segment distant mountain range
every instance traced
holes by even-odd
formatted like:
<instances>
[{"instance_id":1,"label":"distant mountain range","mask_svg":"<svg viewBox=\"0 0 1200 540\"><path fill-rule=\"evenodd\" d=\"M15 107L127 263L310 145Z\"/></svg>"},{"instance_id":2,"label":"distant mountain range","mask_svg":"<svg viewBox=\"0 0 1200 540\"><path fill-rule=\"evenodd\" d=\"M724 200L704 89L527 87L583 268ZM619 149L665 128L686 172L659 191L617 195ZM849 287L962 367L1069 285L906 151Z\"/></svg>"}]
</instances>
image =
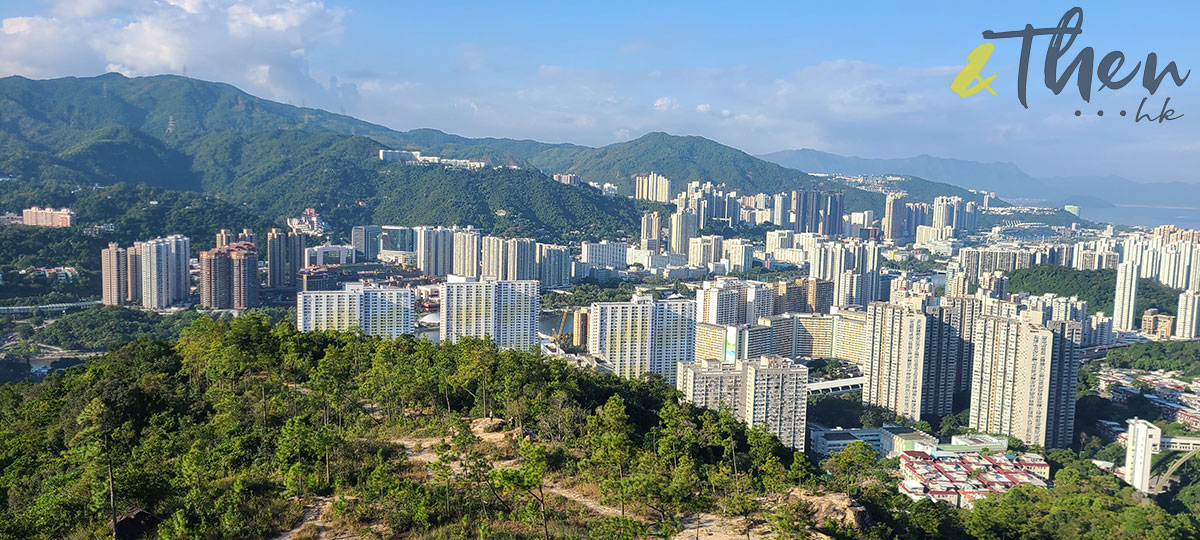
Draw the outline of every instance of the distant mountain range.
<instances>
[{"instance_id":1,"label":"distant mountain range","mask_svg":"<svg viewBox=\"0 0 1200 540\"><path fill-rule=\"evenodd\" d=\"M1118 176L1089 176L1034 178L1012 163L1000 162L987 163L922 155L904 159L880 159L842 156L810 149L777 151L760 157L784 166L812 172L875 175L890 174L911 175L968 189L991 191L1003 198L1040 201L1049 205L1076 204L1086 207L1102 207L1117 204L1162 205L1166 200L1171 205L1200 206L1200 185L1180 182L1160 183L1140 183Z\"/></svg>"},{"instance_id":2,"label":"distant mountain range","mask_svg":"<svg viewBox=\"0 0 1200 540\"><path fill-rule=\"evenodd\" d=\"M276 219L308 207L335 209L348 220L400 223L469 223L488 228L545 234L553 229L612 232L636 230L637 205L625 198L603 198L593 190L558 185L544 175L572 172L586 181L617 184L622 193L632 193L633 176L655 171L671 179L673 191L694 180L710 181L747 194L811 187L845 189L847 211L870 209L882 214L883 195L774 163L701 137L649 133L636 139L598 148L502 138L467 138L431 129L398 131L340 114L261 100L230 85L167 75L135 78L110 73L99 77L34 80L16 76L0 79L0 175L102 185L124 182L215 194ZM473 172L422 170L382 164L375 155L379 148L409 149L445 157L481 159L493 165L516 166L522 170ZM956 185L912 178L903 186L914 200L929 200L942 193L978 198Z\"/></svg>"}]
</instances>

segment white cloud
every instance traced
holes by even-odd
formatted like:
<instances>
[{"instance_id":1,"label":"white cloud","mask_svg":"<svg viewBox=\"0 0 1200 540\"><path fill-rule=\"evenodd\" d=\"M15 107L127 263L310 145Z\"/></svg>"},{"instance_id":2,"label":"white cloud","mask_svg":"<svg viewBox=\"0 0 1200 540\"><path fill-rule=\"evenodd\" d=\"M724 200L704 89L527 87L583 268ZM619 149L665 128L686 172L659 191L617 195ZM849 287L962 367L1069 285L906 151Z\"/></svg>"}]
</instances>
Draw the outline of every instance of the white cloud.
<instances>
[{"instance_id":1,"label":"white cloud","mask_svg":"<svg viewBox=\"0 0 1200 540\"><path fill-rule=\"evenodd\" d=\"M678 104L676 100L669 97L664 96L656 99L652 106L655 111L659 111L661 112L671 110L678 108Z\"/></svg>"},{"instance_id":2,"label":"white cloud","mask_svg":"<svg viewBox=\"0 0 1200 540\"><path fill-rule=\"evenodd\" d=\"M696 107L696 111L700 113L707 113L711 111L711 105L710 105L706 103L705 104L701 104Z\"/></svg>"},{"instance_id":3,"label":"white cloud","mask_svg":"<svg viewBox=\"0 0 1200 540\"><path fill-rule=\"evenodd\" d=\"M356 92L350 85L317 82L308 70L307 51L323 40L340 32L345 9L327 7L321 0L168 0L80 0L56 2L46 16L12 17L0 22L0 75L16 74L33 77L93 75L105 71L117 71L130 76L173 73L229 82L264 97L289 102L305 102L337 109L345 99L354 100Z\"/></svg>"}]
</instances>

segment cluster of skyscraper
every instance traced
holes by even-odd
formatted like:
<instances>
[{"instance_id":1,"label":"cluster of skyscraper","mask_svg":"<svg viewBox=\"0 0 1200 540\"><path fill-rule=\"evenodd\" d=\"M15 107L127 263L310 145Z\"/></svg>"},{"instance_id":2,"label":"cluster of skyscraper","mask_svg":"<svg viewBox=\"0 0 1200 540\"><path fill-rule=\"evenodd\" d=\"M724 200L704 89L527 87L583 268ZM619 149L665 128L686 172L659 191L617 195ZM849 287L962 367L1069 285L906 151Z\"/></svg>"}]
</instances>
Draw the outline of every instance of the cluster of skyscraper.
<instances>
[{"instance_id":1,"label":"cluster of skyscraper","mask_svg":"<svg viewBox=\"0 0 1200 540\"><path fill-rule=\"evenodd\" d=\"M528 238L502 238L484 235L474 228L421 226L413 227L368 225L353 228L351 236L352 244L357 260L370 261L381 259L404 262L418 269L425 275L443 277L451 274L473 278L491 278L497 280L538 280L546 287L558 287L567 285L572 277L571 258L567 246L540 243Z\"/></svg>"},{"instance_id":2,"label":"cluster of skyscraper","mask_svg":"<svg viewBox=\"0 0 1200 540\"><path fill-rule=\"evenodd\" d=\"M102 300L104 305L138 305L150 309L163 309L189 299L191 288L189 259L190 241L186 236L175 235L136 243L126 249L114 243L101 251Z\"/></svg>"},{"instance_id":3,"label":"cluster of skyscraper","mask_svg":"<svg viewBox=\"0 0 1200 540\"><path fill-rule=\"evenodd\" d=\"M1164 337L1195 337L1200 335L1200 310L1196 310L1196 298L1200 291L1200 236L1168 226L1156 228L1151 234L1135 233L1119 238L1109 236L1072 244L998 245L962 249L948 271L948 288L958 273L969 284L978 283L997 272L1008 272L1041 264L1054 264L1081 270L1116 269L1116 291L1111 326L1115 330L1127 332L1150 329L1150 333ZM1182 289L1177 317L1161 331L1157 324L1139 325L1136 302L1139 279L1148 279L1172 288ZM1099 345L1106 344L1085 336L1084 345ZM1169 317L1159 313L1150 316Z\"/></svg>"},{"instance_id":4,"label":"cluster of skyscraper","mask_svg":"<svg viewBox=\"0 0 1200 540\"><path fill-rule=\"evenodd\" d=\"M935 298L925 295L912 295L889 302L872 302L867 311L871 327L870 355L863 369L866 379L863 401L915 419L935 419L953 412L954 394L967 391L970 396L970 426L983 432L1007 434L1034 446L1059 447L1070 445L1073 431L1076 379L1087 304L1066 301L1073 309L1064 314L1045 303L1046 297L999 299L981 295Z\"/></svg>"},{"instance_id":5,"label":"cluster of skyscraper","mask_svg":"<svg viewBox=\"0 0 1200 540\"><path fill-rule=\"evenodd\" d=\"M915 202L905 202L901 193L889 193L885 203L885 212L882 222L882 231L884 238L896 244L901 244L915 240L952 238L976 230L978 221L978 205L972 201L965 201L959 196L940 196L935 198L932 204Z\"/></svg>"}]
</instances>

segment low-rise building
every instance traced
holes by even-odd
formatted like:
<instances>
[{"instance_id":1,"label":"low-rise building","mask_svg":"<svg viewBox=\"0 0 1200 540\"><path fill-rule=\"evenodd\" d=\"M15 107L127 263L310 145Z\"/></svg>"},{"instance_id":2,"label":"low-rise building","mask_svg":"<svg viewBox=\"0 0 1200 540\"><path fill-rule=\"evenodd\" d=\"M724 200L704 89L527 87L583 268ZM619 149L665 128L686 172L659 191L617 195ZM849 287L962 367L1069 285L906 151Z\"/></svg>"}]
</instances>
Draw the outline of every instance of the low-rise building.
<instances>
[{"instance_id":1,"label":"low-rise building","mask_svg":"<svg viewBox=\"0 0 1200 540\"><path fill-rule=\"evenodd\" d=\"M1019 455L942 452L905 451L900 454L900 471L903 479L898 486L899 491L915 501L926 498L936 501L944 501L953 506L964 508L972 508L975 501L995 493L1003 493L1018 485L1027 484L1042 488L1048 488L1050 466L1040 455L1027 453Z\"/></svg>"}]
</instances>

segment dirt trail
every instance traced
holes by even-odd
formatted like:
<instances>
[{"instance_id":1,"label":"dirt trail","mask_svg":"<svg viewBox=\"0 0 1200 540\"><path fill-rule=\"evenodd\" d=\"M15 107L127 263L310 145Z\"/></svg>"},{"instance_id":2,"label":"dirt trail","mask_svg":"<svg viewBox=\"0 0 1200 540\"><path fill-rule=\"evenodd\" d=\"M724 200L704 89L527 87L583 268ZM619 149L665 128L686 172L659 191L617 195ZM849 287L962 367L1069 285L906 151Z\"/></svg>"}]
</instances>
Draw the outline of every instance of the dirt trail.
<instances>
[{"instance_id":1,"label":"dirt trail","mask_svg":"<svg viewBox=\"0 0 1200 540\"><path fill-rule=\"evenodd\" d=\"M275 540L289 540L296 534L306 525L310 523L315 524L323 539L328 525L322 519L329 509L331 505L331 499L327 497L320 497L306 503L300 520L289 530L283 532L272 539Z\"/></svg>"}]
</instances>

